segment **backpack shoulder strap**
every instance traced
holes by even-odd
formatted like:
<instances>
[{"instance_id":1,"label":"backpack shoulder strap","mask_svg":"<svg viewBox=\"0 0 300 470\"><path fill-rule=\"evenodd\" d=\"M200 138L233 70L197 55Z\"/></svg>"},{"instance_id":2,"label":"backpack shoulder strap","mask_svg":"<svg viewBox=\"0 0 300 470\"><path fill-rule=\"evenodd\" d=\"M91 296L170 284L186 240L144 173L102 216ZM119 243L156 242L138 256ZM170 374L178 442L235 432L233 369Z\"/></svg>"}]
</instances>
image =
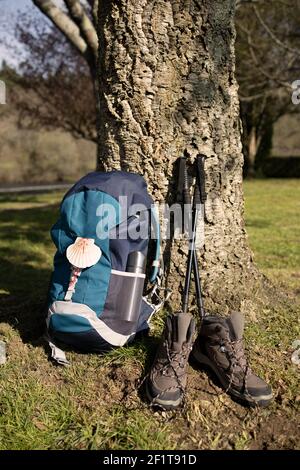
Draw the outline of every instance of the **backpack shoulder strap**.
<instances>
[{"instance_id":1,"label":"backpack shoulder strap","mask_svg":"<svg viewBox=\"0 0 300 470\"><path fill-rule=\"evenodd\" d=\"M151 230L154 235L155 244L155 248L154 257L152 264L152 269L151 274L149 280L151 284L156 283L160 274L162 268L161 245L160 247L161 242L160 237L160 228L159 219L156 207L153 204L151 207Z\"/></svg>"},{"instance_id":2,"label":"backpack shoulder strap","mask_svg":"<svg viewBox=\"0 0 300 470\"><path fill-rule=\"evenodd\" d=\"M151 227L155 243L154 258L152 264L152 271L149 278L149 281L152 285L148 293L147 298L147 302L151 304L154 308L153 313L155 313L160 310L164 304L169 298L172 292L169 288L165 288L162 286L162 282L164 274L164 267L163 258L161 250L161 245L160 228L158 212L156 207L153 204L151 207Z\"/></svg>"}]
</instances>

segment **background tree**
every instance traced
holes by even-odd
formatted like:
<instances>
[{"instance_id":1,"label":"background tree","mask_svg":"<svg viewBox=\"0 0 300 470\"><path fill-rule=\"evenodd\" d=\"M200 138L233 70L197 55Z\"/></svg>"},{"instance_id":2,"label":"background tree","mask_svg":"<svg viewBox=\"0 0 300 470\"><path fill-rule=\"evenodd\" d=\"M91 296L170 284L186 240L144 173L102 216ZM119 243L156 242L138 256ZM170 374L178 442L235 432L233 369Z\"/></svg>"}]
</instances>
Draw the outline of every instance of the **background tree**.
<instances>
[{"instance_id":1,"label":"background tree","mask_svg":"<svg viewBox=\"0 0 300 470\"><path fill-rule=\"evenodd\" d=\"M88 65L83 56L79 54L69 42L54 25L50 25L27 13L20 17L16 29L16 35L19 41L25 48L26 58L20 64L20 72L22 80L12 96L12 100L19 112L19 121L21 126L35 129L39 128L62 129L77 137L96 142L97 138L96 127L96 99L94 85Z\"/></svg>"},{"instance_id":2,"label":"background tree","mask_svg":"<svg viewBox=\"0 0 300 470\"><path fill-rule=\"evenodd\" d=\"M96 80L96 68L98 53L98 41L96 29L98 5L98 0L88 0L84 1L76 0L64 0L60 2L61 7L58 6L55 1L49 0L32 0L42 13L46 15L48 18L58 29L79 53L83 56L87 63L92 77Z\"/></svg>"},{"instance_id":3,"label":"background tree","mask_svg":"<svg viewBox=\"0 0 300 470\"><path fill-rule=\"evenodd\" d=\"M261 167L263 160L271 153L273 126L279 118L285 114L299 112L299 108L294 106L291 101L292 83L298 76L300 68L300 36L299 32L300 16L300 1L276 1L271 2L262 0L258 2L249 1L240 3L236 18L237 32L237 78L240 86L241 116L243 123L243 151L245 159L245 174L254 175Z\"/></svg>"}]
</instances>

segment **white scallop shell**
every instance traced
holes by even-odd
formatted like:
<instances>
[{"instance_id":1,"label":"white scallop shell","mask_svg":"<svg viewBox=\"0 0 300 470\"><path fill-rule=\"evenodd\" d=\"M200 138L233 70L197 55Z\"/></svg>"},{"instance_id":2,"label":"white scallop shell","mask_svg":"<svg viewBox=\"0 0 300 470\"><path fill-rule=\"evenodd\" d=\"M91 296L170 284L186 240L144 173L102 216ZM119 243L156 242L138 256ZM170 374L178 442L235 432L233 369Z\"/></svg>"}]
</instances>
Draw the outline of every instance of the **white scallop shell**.
<instances>
[{"instance_id":1,"label":"white scallop shell","mask_svg":"<svg viewBox=\"0 0 300 470\"><path fill-rule=\"evenodd\" d=\"M75 243L71 245L67 248L66 254L67 258L72 265L78 268L83 269L92 266L98 262L100 258L102 253L99 247L95 244L95 240L87 238L77 237Z\"/></svg>"}]
</instances>

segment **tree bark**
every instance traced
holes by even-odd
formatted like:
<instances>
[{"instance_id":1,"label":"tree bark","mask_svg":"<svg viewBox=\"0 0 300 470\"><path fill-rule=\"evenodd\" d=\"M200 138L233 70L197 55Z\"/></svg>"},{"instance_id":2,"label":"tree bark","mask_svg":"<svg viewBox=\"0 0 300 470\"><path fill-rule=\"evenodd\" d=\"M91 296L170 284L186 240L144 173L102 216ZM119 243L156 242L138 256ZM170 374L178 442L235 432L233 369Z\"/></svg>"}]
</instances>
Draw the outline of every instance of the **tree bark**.
<instances>
[{"instance_id":1,"label":"tree bark","mask_svg":"<svg viewBox=\"0 0 300 470\"><path fill-rule=\"evenodd\" d=\"M99 61L98 74L101 116L98 140L99 146L98 169L121 169L141 173L145 178L154 197L159 202L174 202L175 192L174 161L185 153L191 163L199 152L207 156L205 166L208 197L206 208L205 243L201 255L205 292L208 306L216 305L238 307L259 275L252 262L251 252L248 246L243 217L244 208L242 182L243 159L241 146L238 89L235 77L234 26L235 0L99 0ZM175 305L179 301L178 284L183 281L187 248L185 241L166 241L165 257L172 259L169 269L168 281L175 293L173 297Z\"/></svg>"}]
</instances>

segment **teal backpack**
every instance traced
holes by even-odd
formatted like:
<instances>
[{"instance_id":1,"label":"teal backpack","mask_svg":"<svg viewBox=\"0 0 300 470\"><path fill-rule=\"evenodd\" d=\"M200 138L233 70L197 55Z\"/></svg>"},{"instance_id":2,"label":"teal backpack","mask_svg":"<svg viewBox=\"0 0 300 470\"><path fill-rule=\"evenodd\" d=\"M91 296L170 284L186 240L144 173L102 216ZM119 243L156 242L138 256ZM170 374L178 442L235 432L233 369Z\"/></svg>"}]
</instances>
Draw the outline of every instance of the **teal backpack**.
<instances>
[{"instance_id":1,"label":"teal backpack","mask_svg":"<svg viewBox=\"0 0 300 470\"><path fill-rule=\"evenodd\" d=\"M137 174L119 171L111 172L93 172L80 179L64 196L60 209L60 216L57 222L52 228L51 235L57 249L54 259L54 269L50 284L47 323L48 339L52 352L52 358L60 364L68 364L61 344L80 351L102 353L131 342L137 333L148 331L151 316L160 309L164 301L160 297L163 270L161 265L159 224L150 195L143 177ZM148 251L150 239L153 239L153 258L150 262ZM149 296L144 295L144 289L147 284L151 285Z\"/></svg>"}]
</instances>

